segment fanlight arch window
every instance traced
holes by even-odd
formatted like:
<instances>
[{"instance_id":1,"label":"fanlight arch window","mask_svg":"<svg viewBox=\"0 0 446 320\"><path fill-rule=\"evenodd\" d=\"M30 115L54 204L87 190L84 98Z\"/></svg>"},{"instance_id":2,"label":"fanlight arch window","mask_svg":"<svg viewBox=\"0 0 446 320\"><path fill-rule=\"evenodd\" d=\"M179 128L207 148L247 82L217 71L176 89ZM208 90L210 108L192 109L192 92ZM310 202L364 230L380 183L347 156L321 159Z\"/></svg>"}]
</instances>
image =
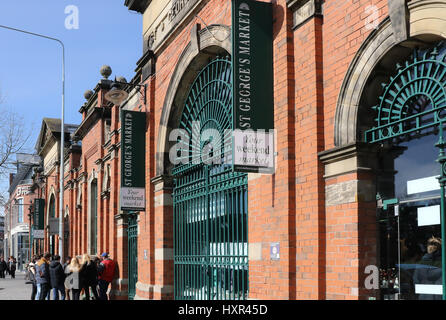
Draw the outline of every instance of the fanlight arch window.
<instances>
[{"instance_id":1,"label":"fanlight arch window","mask_svg":"<svg viewBox=\"0 0 446 320\"><path fill-rule=\"evenodd\" d=\"M446 43L443 41L428 49L414 49L410 57L402 63L397 63L395 72L390 78L388 82L382 83L382 94L379 98L379 103L371 108L375 111L374 127L365 132L365 141L371 143L389 141L396 143L400 141L409 140L416 136L427 134L437 127L440 122L446 120Z\"/></svg>"}]
</instances>

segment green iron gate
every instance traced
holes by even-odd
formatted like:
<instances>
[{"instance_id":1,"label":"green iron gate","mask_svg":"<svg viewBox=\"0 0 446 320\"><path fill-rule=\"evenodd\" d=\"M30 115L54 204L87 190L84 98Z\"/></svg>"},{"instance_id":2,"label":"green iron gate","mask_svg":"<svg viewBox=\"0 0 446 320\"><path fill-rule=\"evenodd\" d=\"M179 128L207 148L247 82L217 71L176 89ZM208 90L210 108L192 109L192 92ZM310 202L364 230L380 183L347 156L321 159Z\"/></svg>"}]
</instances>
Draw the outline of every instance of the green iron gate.
<instances>
[{"instance_id":1,"label":"green iron gate","mask_svg":"<svg viewBox=\"0 0 446 320\"><path fill-rule=\"evenodd\" d=\"M374 126L365 132L365 142L372 143L385 143L396 146L404 142L424 136L435 134L439 131L439 141L434 145L441 150L437 161L441 166L442 170L439 178L440 190L442 257L442 290L443 300L446 300L446 252L444 239L446 238L445 207L446 163L446 143L443 136L443 130L446 114L446 43L442 41L426 49L414 49L412 54L405 62L396 64L396 70L387 83L382 83L382 93L376 106L372 107L375 113ZM390 201L398 201L394 199Z\"/></svg>"},{"instance_id":2,"label":"green iron gate","mask_svg":"<svg viewBox=\"0 0 446 320\"><path fill-rule=\"evenodd\" d=\"M138 278L137 255L137 243L138 231L137 214L129 214L128 219L128 225L127 229L128 237L128 299L133 300L136 293L136 285Z\"/></svg>"},{"instance_id":3,"label":"green iron gate","mask_svg":"<svg viewBox=\"0 0 446 320\"><path fill-rule=\"evenodd\" d=\"M185 130L192 139L186 143L179 143L181 150L187 152L181 153L181 163L176 165L173 170L174 182L174 293L175 299L209 300L214 299L246 299L248 291L247 195L247 174L233 172L224 155L230 153L230 148L224 147L224 143L230 141L230 132L224 130L232 128L231 62L229 57L213 59L199 74L193 83L185 103L179 129ZM215 161L211 164L204 161L194 162L192 158L195 150L200 152L211 144L213 150L208 155ZM199 135L199 144L194 144L192 140ZM221 144L216 144L218 131Z\"/></svg>"}]
</instances>

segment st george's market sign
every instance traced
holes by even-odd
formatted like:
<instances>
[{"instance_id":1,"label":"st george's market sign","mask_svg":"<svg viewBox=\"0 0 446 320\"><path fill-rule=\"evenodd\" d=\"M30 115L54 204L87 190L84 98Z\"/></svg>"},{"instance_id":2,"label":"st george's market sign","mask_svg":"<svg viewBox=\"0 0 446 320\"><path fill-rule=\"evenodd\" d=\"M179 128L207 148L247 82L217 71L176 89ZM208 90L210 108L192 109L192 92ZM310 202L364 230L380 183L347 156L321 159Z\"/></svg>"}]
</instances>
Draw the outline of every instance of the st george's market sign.
<instances>
[{"instance_id":1,"label":"st george's market sign","mask_svg":"<svg viewBox=\"0 0 446 320\"><path fill-rule=\"evenodd\" d=\"M274 173L274 119L273 96L273 37L272 4L251 0L232 0L232 48L233 94L233 165L234 171L262 173Z\"/></svg>"},{"instance_id":2,"label":"st george's market sign","mask_svg":"<svg viewBox=\"0 0 446 320\"><path fill-rule=\"evenodd\" d=\"M121 110L121 179L120 202L120 209L123 211L145 211L145 138L146 114L142 112L138 112L126 110Z\"/></svg>"}]
</instances>

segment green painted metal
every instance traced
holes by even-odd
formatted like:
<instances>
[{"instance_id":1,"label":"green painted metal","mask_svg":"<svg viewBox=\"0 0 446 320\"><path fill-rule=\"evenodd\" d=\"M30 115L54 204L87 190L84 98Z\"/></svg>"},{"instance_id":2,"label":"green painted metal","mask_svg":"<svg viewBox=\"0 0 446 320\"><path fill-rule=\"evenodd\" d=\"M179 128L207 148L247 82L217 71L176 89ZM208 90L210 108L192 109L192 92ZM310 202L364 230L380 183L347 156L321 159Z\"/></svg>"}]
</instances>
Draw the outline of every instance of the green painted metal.
<instances>
[{"instance_id":1,"label":"green painted metal","mask_svg":"<svg viewBox=\"0 0 446 320\"><path fill-rule=\"evenodd\" d=\"M128 299L133 300L135 296L136 292L136 285L138 278L137 253L138 252L137 247L138 231L137 214L129 214L128 219L128 226L127 230L128 240Z\"/></svg>"},{"instance_id":2,"label":"green painted metal","mask_svg":"<svg viewBox=\"0 0 446 320\"><path fill-rule=\"evenodd\" d=\"M376 111L375 126L365 132L365 141L371 143L411 138L433 127L437 127L440 122L446 115L446 63L444 62L446 54L446 46L443 41L431 48L422 50L415 49L409 59L402 64L396 63L396 73L391 77L389 83L383 83L383 92L379 99L379 104L371 108Z\"/></svg>"},{"instance_id":3,"label":"green painted metal","mask_svg":"<svg viewBox=\"0 0 446 320\"><path fill-rule=\"evenodd\" d=\"M192 154L193 148L200 148L199 153L213 137L208 137L195 146L191 140L180 147L189 151L188 162L176 165L172 170L174 177L174 298L180 300L247 299L248 285L247 196L247 174L234 172L224 155L231 150L224 150L223 144L221 152L213 152L217 156L221 156L221 164L206 165L202 162L193 163ZM179 127L192 134L200 134L207 129L218 130L225 141L231 137L224 135L224 129L232 129L232 118L231 63L228 57L213 59L199 74L193 83L185 103ZM192 127L199 121L201 125L197 128Z\"/></svg>"},{"instance_id":4,"label":"green painted metal","mask_svg":"<svg viewBox=\"0 0 446 320\"><path fill-rule=\"evenodd\" d=\"M441 224L442 244L441 248L442 254L442 299L446 301L446 257L445 238L446 234L445 213L445 196L446 174L446 155L445 151L446 147L446 143L443 136L443 123L441 120L439 128L439 140L436 145L440 150L439 155L437 161L441 166L441 173L440 177L438 177L440 185L441 197L441 206L440 204L441 212Z\"/></svg>"}]
</instances>

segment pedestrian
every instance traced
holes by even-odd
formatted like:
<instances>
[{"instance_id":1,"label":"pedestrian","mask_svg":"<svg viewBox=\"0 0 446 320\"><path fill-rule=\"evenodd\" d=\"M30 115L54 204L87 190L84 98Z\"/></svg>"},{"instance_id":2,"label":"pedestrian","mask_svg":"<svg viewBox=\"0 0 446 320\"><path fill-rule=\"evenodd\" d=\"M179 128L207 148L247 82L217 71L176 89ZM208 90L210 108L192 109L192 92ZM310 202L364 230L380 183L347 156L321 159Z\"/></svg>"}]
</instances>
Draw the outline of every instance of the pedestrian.
<instances>
[{"instance_id":1,"label":"pedestrian","mask_svg":"<svg viewBox=\"0 0 446 320\"><path fill-rule=\"evenodd\" d=\"M108 288L114 277L116 265L115 261L109 258L109 254L105 251L101 256L102 260L99 265L98 270L99 297L100 300L108 300L107 293Z\"/></svg>"},{"instance_id":2,"label":"pedestrian","mask_svg":"<svg viewBox=\"0 0 446 320\"><path fill-rule=\"evenodd\" d=\"M71 257L69 256L67 256L63 265L63 269L66 277L67 271L66 273L67 267L71 261ZM68 288L64 280L65 294L65 300L70 300L70 288Z\"/></svg>"},{"instance_id":3,"label":"pedestrian","mask_svg":"<svg viewBox=\"0 0 446 320\"><path fill-rule=\"evenodd\" d=\"M67 275L65 281L65 286L71 289L72 293L72 300L80 300L80 293L84 284L81 281L80 274L82 267L79 262L79 260L77 257L73 257L70 263L67 267L65 271L66 275Z\"/></svg>"},{"instance_id":4,"label":"pedestrian","mask_svg":"<svg viewBox=\"0 0 446 320\"><path fill-rule=\"evenodd\" d=\"M28 265L28 275L29 279L32 284L32 287L31 300L35 300L36 298L37 290L36 271L35 264L37 260L37 258L38 257L34 256L33 257L29 264Z\"/></svg>"},{"instance_id":5,"label":"pedestrian","mask_svg":"<svg viewBox=\"0 0 446 320\"><path fill-rule=\"evenodd\" d=\"M16 264L16 259L12 256L11 256L8 263L9 270L10 276L11 274L11 279L15 279L15 274L17 263Z\"/></svg>"},{"instance_id":6,"label":"pedestrian","mask_svg":"<svg viewBox=\"0 0 446 320\"><path fill-rule=\"evenodd\" d=\"M1 257L0 260L0 278L5 278L5 272L7 269L7 264L3 257Z\"/></svg>"},{"instance_id":7,"label":"pedestrian","mask_svg":"<svg viewBox=\"0 0 446 320\"><path fill-rule=\"evenodd\" d=\"M50 287L49 263L49 261L50 257L51 259L51 254L47 252L43 256L37 263L36 272L36 276L37 284L40 285L39 296L38 300L44 300L49 297Z\"/></svg>"},{"instance_id":8,"label":"pedestrian","mask_svg":"<svg viewBox=\"0 0 446 320\"><path fill-rule=\"evenodd\" d=\"M97 266L95 262L91 260L90 256L87 254L82 255L82 270L80 276L82 278L83 288L85 292L86 300L90 300L90 288L95 300L99 300L97 289L98 281L97 276L98 272L97 270Z\"/></svg>"},{"instance_id":9,"label":"pedestrian","mask_svg":"<svg viewBox=\"0 0 446 320\"><path fill-rule=\"evenodd\" d=\"M64 287L65 276L64 269L60 262L60 258L61 259L59 255L55 255L49 266L50 282L53 293L53 300L59 300L59 291L61 295L61 300L65 300L65 285Z\"/></svg>"}]
</instances>

